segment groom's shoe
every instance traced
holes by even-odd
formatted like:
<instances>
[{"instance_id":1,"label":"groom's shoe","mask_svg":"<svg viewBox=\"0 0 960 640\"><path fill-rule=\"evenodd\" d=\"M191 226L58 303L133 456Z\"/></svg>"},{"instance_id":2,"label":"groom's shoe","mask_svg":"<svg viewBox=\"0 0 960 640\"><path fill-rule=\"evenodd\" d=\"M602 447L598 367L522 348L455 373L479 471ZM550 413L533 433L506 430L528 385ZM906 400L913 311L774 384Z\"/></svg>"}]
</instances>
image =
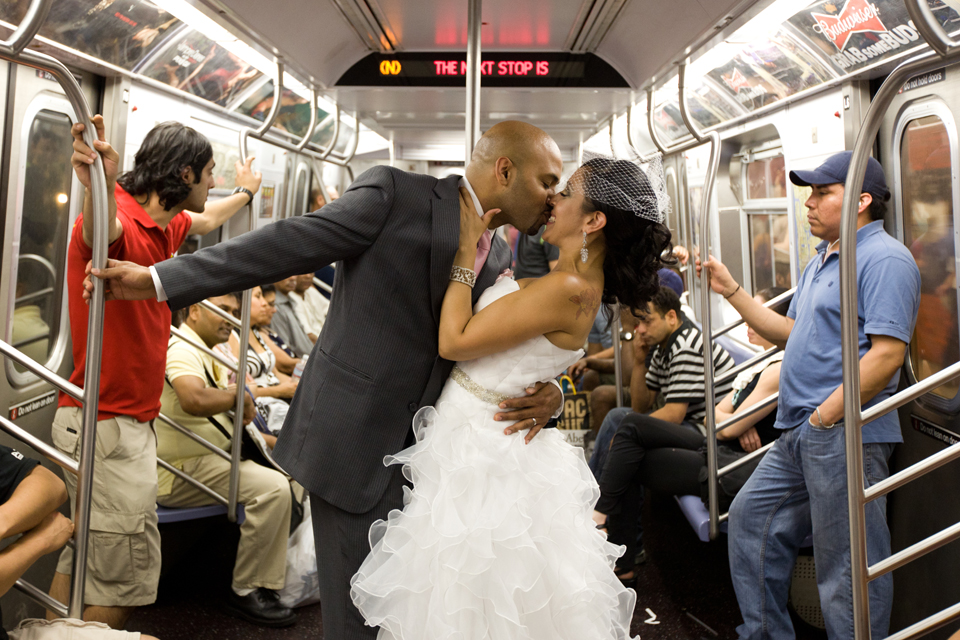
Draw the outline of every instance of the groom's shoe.
<instances>
[{"instance_id":1,"label":"groom's shoe","mask_svg":"<svg viewBox=\"0 0 960 640\"><path fill-rule=\"evenodd\" d=\"M228 612L249 622L263 626L272 627L285 627L293 625L296 621L297 615L289 608L285 607L279 603L279 596L275 591L263 588L259 588L245 596L239 596L231 589L229 593L226 605Z\"/></svg>"}]
</instances>

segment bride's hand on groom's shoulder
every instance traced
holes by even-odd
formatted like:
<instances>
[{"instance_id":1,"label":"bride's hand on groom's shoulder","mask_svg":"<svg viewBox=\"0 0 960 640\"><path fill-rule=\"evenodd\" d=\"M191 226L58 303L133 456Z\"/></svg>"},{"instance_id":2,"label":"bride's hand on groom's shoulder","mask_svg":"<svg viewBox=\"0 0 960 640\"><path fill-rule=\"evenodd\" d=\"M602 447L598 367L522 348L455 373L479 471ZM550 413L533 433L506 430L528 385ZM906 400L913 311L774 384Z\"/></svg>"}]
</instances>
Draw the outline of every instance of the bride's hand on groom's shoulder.
<instances>
[{"instance_id":1,"label":"bride's hand on groom's shoulder","mask_svg":"<svg viewBox=\"0 0 960 640\"><path fill-rule=\"evenodd\" d=\"M466 188L460 186L460 249L474 250L483 234L489 227L493 217L500 212L500 209L491 209L481 216L474 206L472 198Z\"/></svg>"},{"instance_id":2,"label":"bride's hand on groom's shoulder","mask_svg":"<svg viewBox=\"0 0 960 640\"><path fill-rule=\"evenodd\" d=\"M516 421L504 429L504 435L511 435L519 431L529 430L524 440L528 444L541 429L552 419L553 415L561 405L563 397L556 385L549 383L538 383L533 387L527 390L527 395L506 400L498 405L503 411L495 415L495 420L504 422Z\"/></svg>"}]
</instances>

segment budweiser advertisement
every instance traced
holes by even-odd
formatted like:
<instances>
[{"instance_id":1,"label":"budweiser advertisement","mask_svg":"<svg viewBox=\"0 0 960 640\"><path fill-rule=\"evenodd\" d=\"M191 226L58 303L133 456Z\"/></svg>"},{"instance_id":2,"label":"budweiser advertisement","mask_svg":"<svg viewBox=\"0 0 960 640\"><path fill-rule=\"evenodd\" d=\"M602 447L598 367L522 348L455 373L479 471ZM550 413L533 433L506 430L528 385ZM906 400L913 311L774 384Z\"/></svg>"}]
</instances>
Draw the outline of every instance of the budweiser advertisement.
<instances>
[{"instance_id":1,"label":"budweiser advertisement","mask_svg":"<svg viewBox=\"0 0 960 640\"><path fill-rule=\"evenodd\" d=\"M924 43L900 0L835 0L812 4L789 19L789 25L827 58L841 72L850 73ZM930 0L929 4L938 20L949 33L960 28L960 15L940 0Z\"/></svg>"}]
</instances>

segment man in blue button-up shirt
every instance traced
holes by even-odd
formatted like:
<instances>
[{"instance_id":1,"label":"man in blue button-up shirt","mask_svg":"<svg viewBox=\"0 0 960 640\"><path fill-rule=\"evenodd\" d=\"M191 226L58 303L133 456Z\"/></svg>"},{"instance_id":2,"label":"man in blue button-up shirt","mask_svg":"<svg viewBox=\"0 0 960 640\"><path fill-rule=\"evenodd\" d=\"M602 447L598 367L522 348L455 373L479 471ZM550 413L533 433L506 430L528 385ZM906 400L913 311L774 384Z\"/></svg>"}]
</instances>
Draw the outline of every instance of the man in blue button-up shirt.
<instances>
[{"instance_id":1,"label":"man in blue button-up shirt","mask_svg":"<svg viewBox=\"0 0 960 640\"><path fill-rule=\"evenodd\" d=\"M812 532L821 605L830 639L852 638L853 629L842 383L838 246L844 186L851 155L850 151L833 156L814 171L790 171L793 184L813 187L806 205L812 234L822 239L817 256L805 267L786 318L759 305L734 281L725 267L713 258L704 265L710 269L712 290L724 296L758 334L785 348L776 426L784 431L734 501L730 511L729 544L731 572L744 622L737 630L741 639L794 637L794 632L786 606L793 565L801 542ZM858 321L862 407L867 408L894 394L907 345L912 335L919 307L920 273L909 251L883 230L884 203L890 198L880 163L870 158L858 206L857 259ZM864 483L867 487L889 476L887 461L895 443L902 441L897 413L893 412L863 426ZM885 517L884 497L866 504L868 563L873 564L890 555L890 537ZM869 583L872 638L887 636L892 600L892 576L888 574Z\"/></svg>"}]
</instances>

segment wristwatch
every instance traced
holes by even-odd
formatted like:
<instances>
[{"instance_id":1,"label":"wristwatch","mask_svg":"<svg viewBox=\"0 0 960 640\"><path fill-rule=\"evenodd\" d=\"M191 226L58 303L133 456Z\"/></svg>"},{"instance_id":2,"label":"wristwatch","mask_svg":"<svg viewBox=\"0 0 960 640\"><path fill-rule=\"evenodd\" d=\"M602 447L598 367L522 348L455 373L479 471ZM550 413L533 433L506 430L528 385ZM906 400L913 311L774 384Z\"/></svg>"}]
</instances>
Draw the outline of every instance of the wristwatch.
<instances>
[{"instance_id":1,"label":"wristwatch","mask_svg":"<svg viewBox=\"0 0 960 640\"><path fill-rule=\"evenodd\" d=\"M231 193L234 194L242 193L246 194L249 198L248 204L252 203L254 197L254 193L250 190L246 188L241 186L237 186Z\"/></svg>"}]
</instances>

